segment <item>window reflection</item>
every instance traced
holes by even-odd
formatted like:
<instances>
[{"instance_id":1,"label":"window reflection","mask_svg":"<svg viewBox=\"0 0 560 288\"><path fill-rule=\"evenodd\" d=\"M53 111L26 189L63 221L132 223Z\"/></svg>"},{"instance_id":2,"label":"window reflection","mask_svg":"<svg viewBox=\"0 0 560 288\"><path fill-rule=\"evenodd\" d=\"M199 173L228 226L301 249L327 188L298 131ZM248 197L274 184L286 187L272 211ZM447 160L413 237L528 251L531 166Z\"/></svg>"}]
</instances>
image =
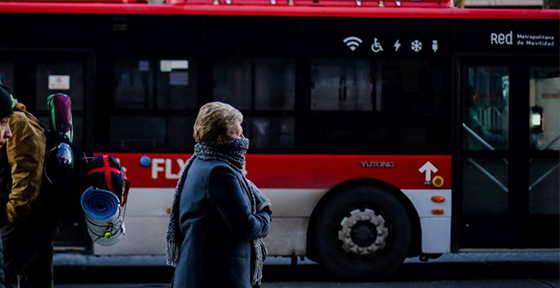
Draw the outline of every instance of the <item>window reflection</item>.
<instances>
[{"instance_id":1,"label":"window reflection","mask_svg":"<svg viewBox=\"0 0 560 288\"><path fill-rule=\"evenodd\" d=\"M295 67L295 59L271 58L236 57L214 62L214 100L225 102L241 110L245 117L243 124L245 134L251 141L250 146L255 149L289 149L295 147L295 118L291 116L278 116L287 114L295 109L295 90L296 84ZM268 111L265 116L258 111Z\"/></svg>"},{"instance_id":2,"label":"window reflection","mask_svg":"<svg viewBox=\"0 0 560 288\"><path fill-rule=\"evenodd\" d=\"M16 95L14 84L14 67L15 67L14 63L10 62L0 62L0 78L3 84L4 85L10 88L11 90L10 92Z\"/></svg>"},{"instance_id":3,"label":"window reflection","mask_svg":"<svg viewBox=\"0 0 560 288\"><path fill-rule=\"evenodd\" d=\"M373 89L370 72L369 60L359 59L317 59L312 61L311 82L312 80L311 101L311 110L336 111L372 111L374 106Z\"/></svg>"},{"instance_id":4,"label":"window reflection","mask_svg":"<svg viewBox=\"0 0 560 288\"><path fill-rule=\"evenodd\" d=\"M463 126L465 130L464 144L464 148L470 150L499 150L508 148L508 130L509 80L508 69L504 67L469 67L467 70L468 83L465 88L464 95L464 107Z\"/></svg>"},{"instance_id":5,"label":"window reflection","mask_svg":"<svg viewBox=\"0 0 560 288\"><path fill-rule=\"evenodd\" d=\"M293 110L295 106L295 59L269 58L230 58L222 61L216 61L214 68L214 100L226 102L240 109L246 110L250 109L261 110Z\"/></svg>"},{"instance_id":6,"label":"window reflection","mask_svg":"<svg viewBox=\"0 0 560 288\"><path fill-rule=\"evenodd\" d=\"M531 68L530 91L530 111L531 141L531 148L535 150L560 150L560 114L557 112L560 111L560 77L558 67L537 67Z\"/></svg>"},{"instance_id":7,"label":"window reflection","mask_svg":"<svg viewBox=\"0 0 560 288\"><path fill-rule=\"evenodd\" d=\"M560 210L560 194L559 163L558 158L546 158L531 158L530 163L530 170L529 179L530 183L529 190L529 211L533 214L558 214Z\"/></svg>"},{"instance_id":8,"label":"window reflection","mask_svg":"<svg viewBox=\"0 0 560 288\"><path fill-rule=\"evenodd\" d=\"M257 58L256 61L255 105L256 110L293 110L295 106L295 60L291 59L267 58Z\"/></svg>"},{"instance_id":9,"label":"window reflection","mask_svg":"<svg viewBox=\"0 0 560 288\"><path fill-rule=\"evenodd\" d=\"M181 110L186 109L196 109L197 90L196 71L196 62L183 59L177 60L160 60L160 66L157 72L157 98L156 96L157 109ZM162 67L162 63L169 63L167 67Z\"/></svg>"},{"instance_id":10,"label":"window reflection","mask_svg":"<svg viewBox=\"0 0 560 288\"><path fill-rule=\"evenodd\" d=\"M216 61L214 65L214 100L221 101L232 105L239 109L250 109L252 105L252 63L251 59L245 58L231 58L221 61Z\"/></svg>"},{"instance_id":11,"label":"window reflection","mask_svg":"<svg viewBox=\"0 0 560 288\"><path fill-rule=\"evenodd\" d=\"M262 149L291 148L294 148L295 144L295 120L291 117L246 117L243 124L245 133L250 140L251 148Z\"/></svg>"},{"instance_id":12,"label":"window reflection","mask_svg":"<svg viewBox=\"0 0 560 288\"><path fill-rule=\"evenodd\" d=\"M115 108L134 109L145 109L154 108L153 91L154 87L153 72L153 65L151 61L143 59L139 60L129 60L117 61L115 65L115 81L116 85L115 90Z\"/></svg>"},{"instance_id":13,"label":"window reflection","mask_svg":"<svg viewBox=\"0 0 560 288\"><path fill-rule=\"evenodd\" d=\"M313 59L311 63L311 79L312 83L311 92L311 109L318 111L375 111L379 112L390 111L429 113L438 109L442 104L444 82L440 64L427 61L414 59L380 60L375 61L364 59Z\"/></svg>"},{"instance_id":14,"label":"window reflection","mask_svg":"<svg viewBox=\"0 0 560 288\"><path fill-rule=\"evenodd\" d=\"M48 111L47 106L47 99L49 95L56 93L64 93L71 97L72 101L72 112L82 112L84 103L84 87L85 83L84 66L83 62L66 62L60 61L58 62L41 62L37 63L36 78L36 107L37 111ZM66 87L62 90L54 90L49 88L49 76L55 76L53 75L68 76L69 87Z\"/></svg>"},{"instance_id":15,"label":"window reflection","mask_svg":"<svg viewBox=\"0 0 560 288\"><path fill-rule=\"evenodd\" d=\"M194 147L193 132L194 117L171 116L167 117L144 117L122 116L115 116L111 118L111 146L115 148L170 148L181 149L190 147Z\"/></svg>"},{"instance_id":16,"label":"window reflection","mask_svg":"<svg viewBox=\"0 0 560 288\"><path fill-rule=\"evenodd\" d=\"M530 92L529 123L531 128L530 141L530 145L534 156L530 160L529 210L531 214L554 214L558 215L560 208L560 180L558 176L560 165L557 153L551 155L550 150L556 151L560 150L560 109L560 72L558 67L532 67L530 71Z\"/></svg>"},{"instance_id":17,"label":"window reflection","mask_svg":"<svg viewBox=\"0 0 560 288\"><path fill-rule=\"evenodd\" d=\"M146 59L129 59L125 60L117 61L115 65L115 107L122 109L148 109L171 110L193 109L196 108L197 89L196 72L196 62L183 59L153 61Z\"/></svg>"}]
</instances>

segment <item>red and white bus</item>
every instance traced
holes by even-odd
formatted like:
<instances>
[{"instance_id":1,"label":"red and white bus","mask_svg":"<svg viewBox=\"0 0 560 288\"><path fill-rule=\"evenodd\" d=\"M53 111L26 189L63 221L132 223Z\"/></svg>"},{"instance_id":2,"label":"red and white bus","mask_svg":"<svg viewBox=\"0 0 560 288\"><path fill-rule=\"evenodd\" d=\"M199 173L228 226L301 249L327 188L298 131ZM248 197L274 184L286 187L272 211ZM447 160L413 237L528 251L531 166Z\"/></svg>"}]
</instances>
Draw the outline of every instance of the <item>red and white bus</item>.
<instances>
[{"instance_id":1,"label":"red and white bus","mask_svg":"<svg viewBox=\"0 0 560 288\"><path fill-rule=\"evenodd\" d=\"M164 255L166 229L173 193L180 171L193 151L192 126L199 107L212 100L228 102L244 112L244 133L251 141L247 162L248 176L272 199L273 221L266 243L271 255L310 257L341 277L392 273L406 257L431 258L449 252L559 249L559 159L560 139L559 10L455 9L449 1L373 1L283 0L271 1L229 0L190 0L156 5L134 1L118 1L0 2L0 73L5 84L13 88L13 94L46 123L46 96L58 91L72 96L76 141L90 153L109 153L119 158L132 183L125 220L127 234L115 246L103 247L91 243L83 223L59 228L57 250L103 255Z\"/></svg>"}]
</instances>

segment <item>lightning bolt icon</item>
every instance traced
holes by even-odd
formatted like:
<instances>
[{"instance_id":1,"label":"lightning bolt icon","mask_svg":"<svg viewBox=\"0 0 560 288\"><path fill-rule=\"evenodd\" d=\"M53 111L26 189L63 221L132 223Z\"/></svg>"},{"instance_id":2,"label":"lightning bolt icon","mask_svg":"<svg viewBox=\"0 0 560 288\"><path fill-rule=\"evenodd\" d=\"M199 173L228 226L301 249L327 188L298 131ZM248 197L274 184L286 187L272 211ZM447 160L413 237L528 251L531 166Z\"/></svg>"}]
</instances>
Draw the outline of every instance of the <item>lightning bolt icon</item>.
<instances>
[{"instance_id":1,"label":"lightning bolt icon","mask_svg":"<svg viewBox=\"0 0 560 288\"><path fill-rule=\"evenodd\" d=\"M400 40L397 40L394 45L395 49L395 51L399 51L397 50L399 49L401 45L399 41Z\"/></svg>"}]
</instances>

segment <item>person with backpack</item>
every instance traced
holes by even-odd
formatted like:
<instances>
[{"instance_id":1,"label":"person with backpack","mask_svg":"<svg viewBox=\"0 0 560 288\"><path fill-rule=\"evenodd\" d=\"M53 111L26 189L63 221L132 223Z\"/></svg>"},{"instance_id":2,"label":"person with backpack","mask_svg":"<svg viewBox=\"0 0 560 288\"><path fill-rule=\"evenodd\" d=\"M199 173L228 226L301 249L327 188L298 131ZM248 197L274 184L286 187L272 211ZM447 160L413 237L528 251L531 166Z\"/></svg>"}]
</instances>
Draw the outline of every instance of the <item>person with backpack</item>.
<instances>
[{"instance_id":1,"label":"person with backpack","mask_svg":"<svg viewBox=\"0 0 560 288\"><path fill-rule=\"evenodd\" d=\"M9 124L9 120L13 113L11 97L0 85L0 150L4 147L7 141L12 135L12 133ZM1 237L0 240L0 288L5 288L5 280L4 266L3 247Z\"/></svg>"},{"instance_id":2,"label":"person with backpack","mask_svg":"<svg viewBox=\"0 0 560 288\"><path fill-rule=\"evenodd\" d=\"M4 251L6 287L53 287L53 237L57 223L53 218L49 207L53 206L48 200L46 193L41 193L43 170L47 149L47 140L44 129L35 116L25 110L24 106L8 94L11 98L12 104L16 108L9 120L9 124L12 129L12 136L0 151L0 203L6 208L0 210L0 221ZM1 99L6 97L7 92L4 88Z\"/></svg>"}]
</instances>

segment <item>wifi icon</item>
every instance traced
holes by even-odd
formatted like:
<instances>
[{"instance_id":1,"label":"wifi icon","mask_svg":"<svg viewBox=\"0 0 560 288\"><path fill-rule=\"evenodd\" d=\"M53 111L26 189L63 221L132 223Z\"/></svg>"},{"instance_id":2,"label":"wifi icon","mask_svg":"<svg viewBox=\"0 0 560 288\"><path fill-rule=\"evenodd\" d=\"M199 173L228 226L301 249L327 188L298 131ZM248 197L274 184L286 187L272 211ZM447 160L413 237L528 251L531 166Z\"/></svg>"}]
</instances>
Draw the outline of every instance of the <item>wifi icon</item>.
<instances>
[{"instance_id":1,"label":"wifi icon","mask_svg":"<svg viewBox=\"0 0 560 288\"><path fill-rule=\"evenodd\" d=\"M355 51L358 46L362 43L362 40L360 38L353 36L351 36L346 38L342 41L350 48L351 51Z\"/></svg>"}]
</instances>

